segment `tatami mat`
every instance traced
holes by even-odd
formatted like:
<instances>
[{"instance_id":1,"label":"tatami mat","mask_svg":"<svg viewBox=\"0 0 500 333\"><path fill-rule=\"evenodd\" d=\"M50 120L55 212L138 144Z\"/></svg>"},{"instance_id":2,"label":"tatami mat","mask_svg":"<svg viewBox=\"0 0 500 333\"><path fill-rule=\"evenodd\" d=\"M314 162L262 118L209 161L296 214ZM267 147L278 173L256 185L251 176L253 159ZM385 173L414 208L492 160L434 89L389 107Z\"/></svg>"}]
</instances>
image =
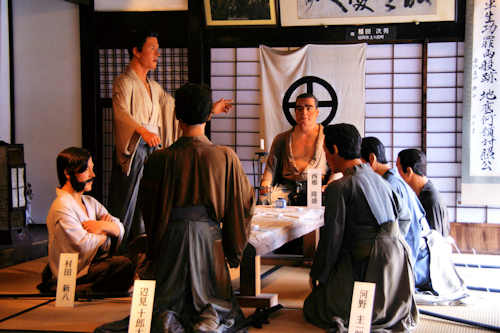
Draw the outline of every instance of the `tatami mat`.
<instances>
[{"instance_id":1,"label":"tatami mat","mask_svg":"<svg viewBox=\"0 0 500 333\"><path fill-rule=\"evenodd\" d=\"M77 302L75 308L56 308L53 302L23 314L15 318L0 322L0 331L27 330L42 331L90 332L96 327L104 323L120 319L128 315L130 307L130 298L99 300L88 302ZM301 267L283 267L263 280L263 293L279 293L279 301L285 308L272 315L269 323L261 329L250 329L251 332L320 332L324 331L304 321L301 310L303 301L309 292L308 277L309 269ZM426 306L421 308L429 311L493 325L500 326L500 293L472 292L472 296L467 301L468 305L451 307L443 306ZM36 260L0 270L0 293L36 293L36 285L39 281L41 271L46 263L46 258ZM452 333L488 332L488 330L477 328L424 315L421 319L416 332L425 333L454 332ZM23 298L21 299L0 299L0 319L46 301L47 299L35 298ZM484 278L484 274L479 270L469 269L467 283L474 282L474 276L483 278L482 283L486 283L491 287L499 288L500 279L493 281ZM237 289L239 284L238 271L232 271L234 285ZM253 309L243 309L245 315L253 314ZM499 270L490 270L490 276L495 277ZM264 272L271 267L263 266L262 271ZM492 257L495 261L498 257Z\"/></svg>"}]
</instances>

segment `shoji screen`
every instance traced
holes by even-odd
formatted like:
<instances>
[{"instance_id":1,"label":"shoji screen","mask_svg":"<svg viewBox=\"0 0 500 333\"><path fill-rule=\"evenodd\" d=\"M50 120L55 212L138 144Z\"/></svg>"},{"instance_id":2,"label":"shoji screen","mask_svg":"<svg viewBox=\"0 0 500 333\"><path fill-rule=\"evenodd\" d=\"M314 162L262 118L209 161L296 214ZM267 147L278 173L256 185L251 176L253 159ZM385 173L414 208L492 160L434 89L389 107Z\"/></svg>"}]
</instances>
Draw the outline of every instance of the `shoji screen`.
<instances>
[{"instance_id":1,"label":"shoji screen","mask_svg":"<svg viewBox=\"0 0 500 333\"><path fill-rule=\"evenodd\" d=\"M232 112L215 117L211 123L211 138L214 143L230 146L236 151L251 182L257 181L258 174L254 172L253 161L256 151L259 146L259 118L260 98L258 48L252 48L228 49L211 49L211 87L213 91L213 99L216 100L222 97L234 99L235 107Z\"/></svg>"},{"instance_id":2,"label":"shoji screen","mask_svg":"<svg viewBox=\"0 0 500 333\"><path fill-rule=\"evenodd\" d=\"M376 136L387 146L388 159L394 164L399 151L406 148L426 149L428 159L428 175L441 191L448 206L450 220L454 222L500 223L500 209L492 207L465 207L460 205L461 125L462 117L463 60L463 43L428 43L426 58L423 53L425 49L423 44L389 44L369 45L367 51L366 90L366 135ZM216 117L212 122L212 142L232 147L239 156L250 180L258 185L259 173L253 170L252 163L259 144L259 116L260 100L258 48L213 48L211 52L211 82L214 100L222 97L235 99L235 110L229 114ZM426 108L422 107L424 100L422 94L425 76L427 77Z\"/></svg>"},{"instance_id":3,"label":"shoji screen","mask_svg":"<svg viewBox=\"0 0 500 333\"><path fill-rule=\"evenodd\" d=\"M427 169L428 175L440 190L443 198L448 206L448 210L450 221L465 222L485 222L484 214L478 214L471 208L459 207L460 198L461 156L461 127L463 103L462 93L463 89L463 74L464 70L463 55L463 43L433 43L428 46L427 83L427 151L428 165Z\"/></svg>"}]
</instances>

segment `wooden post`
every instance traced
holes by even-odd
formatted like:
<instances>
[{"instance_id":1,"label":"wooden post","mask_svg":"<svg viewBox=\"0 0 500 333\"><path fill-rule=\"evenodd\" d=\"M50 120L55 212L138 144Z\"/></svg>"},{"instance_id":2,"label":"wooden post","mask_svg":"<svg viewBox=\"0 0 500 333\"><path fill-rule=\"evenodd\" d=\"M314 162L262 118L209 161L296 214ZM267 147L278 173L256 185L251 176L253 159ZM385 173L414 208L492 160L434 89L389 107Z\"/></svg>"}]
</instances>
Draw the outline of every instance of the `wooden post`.
<instances>
[{"instance_id":1,"label":"wooden post","mask_svg":"<svg viewBox=\"0 0 500 333\"><path fill-rule=\"evenodd\" d=\"M311 261L314 257L314 254L318 244L319 238L319 228L303 236L303 247L304 259L311 259Z\"/></svg>"},{"instance_id":2,"label":"wooden post","mask_svg":"<svg viewBox=\"0 0 500 333\"><path fill-rule=\"evenodd\" d=\"M244 252L243 257L241 264L240 277L240 295L251 296L256 296L260 294L261 290L261 281L260 276L261 272L260 261L260 256L256 256L256 249L252 245L248 244Z\"/></svg>"}]
</instances>

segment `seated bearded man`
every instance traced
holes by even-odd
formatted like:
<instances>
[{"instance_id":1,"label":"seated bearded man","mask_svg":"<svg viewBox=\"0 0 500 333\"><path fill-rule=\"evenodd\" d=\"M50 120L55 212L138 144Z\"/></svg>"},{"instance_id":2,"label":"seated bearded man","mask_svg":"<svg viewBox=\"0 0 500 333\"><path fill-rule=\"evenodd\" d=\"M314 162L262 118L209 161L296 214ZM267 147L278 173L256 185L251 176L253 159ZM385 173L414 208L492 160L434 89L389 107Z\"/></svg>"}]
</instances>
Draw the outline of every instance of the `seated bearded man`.
<instances>
[{"instance_id":1,"label":"seated bearded man","mask_svg":"<svg viewBox=\"0 0 500 333\"><path fill-rule=\"evenodd\" d=\"M55 292L59 267L59 258L62 253L78 253L77 283L77 290L104 292L115 291L127 291L132 284L134 275L134 268L131 261L127 257L110 255L118 247L123 237L124 231L123 227L119 220L109 214L105 207L92 197L83 193L91 191L94 178L93 162L89 152L83 148L71 147L62 151L57 157L57 170L60 187L56 189L57 197L51 205L46 221L49 239L48 246L48 254L49 262L42 275L42 283L37 287L41 292Z\"/></svg>"}]
</instances>

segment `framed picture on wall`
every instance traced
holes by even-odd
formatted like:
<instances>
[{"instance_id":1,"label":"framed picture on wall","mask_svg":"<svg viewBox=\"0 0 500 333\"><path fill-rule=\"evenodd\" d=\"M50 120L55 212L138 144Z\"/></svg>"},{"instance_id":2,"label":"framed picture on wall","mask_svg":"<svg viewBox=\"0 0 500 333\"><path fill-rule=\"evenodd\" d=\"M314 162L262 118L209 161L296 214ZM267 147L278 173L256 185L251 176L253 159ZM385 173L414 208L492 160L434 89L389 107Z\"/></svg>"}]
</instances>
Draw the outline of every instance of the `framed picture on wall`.
<instances>
[{"instance_id":1,"label":"framed picture on wall","mask_svg":"<svg viewBox=\"0 0 500 333\"><path fill-rule=\"evenodd\" d=\"M205 13L207 25L212 26L250 25L271 25L276 24L276 11L275 0L204 0Z\"/></svg>"},{"instance_id":2,"label":"framed picture on wall","mask_svg":"<svg viewBox=\"0 0 500 333\"><path fill-rule=\"evenodd\" d=\"M340 25L355 25L374 24L415 22L440 21L455 21L455 0L367 0L361 1L339 0L280 0L280 11L281 25L286 26Z\"/></svg>"}]
</instances>

